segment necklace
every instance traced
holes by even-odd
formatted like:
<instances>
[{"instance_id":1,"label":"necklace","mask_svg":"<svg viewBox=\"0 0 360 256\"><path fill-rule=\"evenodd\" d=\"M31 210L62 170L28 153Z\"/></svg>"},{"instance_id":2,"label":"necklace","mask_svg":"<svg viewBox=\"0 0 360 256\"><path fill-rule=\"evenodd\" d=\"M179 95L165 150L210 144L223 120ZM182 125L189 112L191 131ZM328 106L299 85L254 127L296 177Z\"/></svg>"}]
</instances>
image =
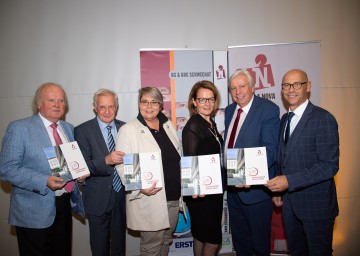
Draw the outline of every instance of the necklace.
<instances>
[{"instance_id":1,"label":"necklace","mask_svg":"<svg viewBox=\"0 0 360 256\"><path fill-rule=\"evenodd\" d=\"M219 139L215 130L215 128L213 132L212 130L209 126L208 128L211 133L216 139L219 143L220 143Z\"/></svg>"},{"instance_id":2,"label":"necklace","mask_svg":"<svg viewBox=\"0 0 360 256\"><path fill-rule=\"evenodd\" d=\"M224 166L223 157L223 152L222 145L217 134L217 132L215 128L212 129L215 131L211 131L213 130L209 127L208 128L209 130L213 136L214 136L218 143L220 148L220 158L221 166Z\"/></svg>"}]
</instances>

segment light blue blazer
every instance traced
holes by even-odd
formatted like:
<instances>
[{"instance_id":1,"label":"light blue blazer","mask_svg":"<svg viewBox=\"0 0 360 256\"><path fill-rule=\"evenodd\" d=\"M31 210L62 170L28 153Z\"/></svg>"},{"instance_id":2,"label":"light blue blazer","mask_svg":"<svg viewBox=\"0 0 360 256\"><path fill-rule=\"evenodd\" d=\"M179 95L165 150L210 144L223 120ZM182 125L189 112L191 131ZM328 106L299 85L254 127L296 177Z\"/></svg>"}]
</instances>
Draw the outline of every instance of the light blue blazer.
<instances>
[{"instance_id":1,"label":"light blue blazer","mask_svg":"<svg viewBox=\"0 0 360 256\"><path fill-rule=\"evenodd\" d=\"M55 201L55 193L47 185L48 176L51 175L51 170L43 149L52 145L46 129L39 115L37 114L27 118L14 121L8 125L2 144L2 148L0 156L0 179L11 183L12 187L8 222L11 225L30 228L45 228L50 226L53 222L56 214ZM75 188L71 195L71 205L73 210L84 217L84 210L80 192L76 183ZM63 129L69 141L74 141L73 133L74 127L70 124L60 120L60 125Z\"/></svg>"}]
</instances>

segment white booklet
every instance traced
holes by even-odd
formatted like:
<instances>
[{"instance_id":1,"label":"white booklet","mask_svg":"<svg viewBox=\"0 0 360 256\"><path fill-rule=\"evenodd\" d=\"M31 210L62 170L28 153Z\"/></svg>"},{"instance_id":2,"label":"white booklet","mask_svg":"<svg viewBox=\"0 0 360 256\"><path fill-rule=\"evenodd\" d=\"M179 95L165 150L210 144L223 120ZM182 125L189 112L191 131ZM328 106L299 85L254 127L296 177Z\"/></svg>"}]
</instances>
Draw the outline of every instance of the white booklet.
<instances>
[{"instance_id":1,"label":"white booklet","mask_svg":"<svg viewBox=\"0 0 360 256\"><path fill-rule=\"evenodd\" d=\"M130 154L126 154L123 156L123 160L125 184L125 190L128 191L134 190L138 190L142 188L141 183L141 176L140 169L139 154L137 153L132 153Z\"/></svg>"},{"instance_id":2,"label":"white booklet","mask_svg":"<svg viewBox=\"0 0 360 256\"><path fill-rule=\"evenodd\" d=\"M254 147L252 148L235 148L227 149L226 157L227 171L227 182L229 186L244 185L258 185L265 184L269 180L267 162L266 147Z\"/></svg>"},{"instance_id":3,"label":"white booklet","mask_svg":"<svg viewBox=\"0 0 360 256\"><path fill-rule=\"evenodd\" d=\"M188 196L196 194L206 195L209 194L216 194L223 193L222 182L221 170L220 159L219 154L210 154L212 155L191 156L181 157L181 175L182 193L184 196Z\"/></svg>"},{"instance_id":4,"label":"white booklet","mask_svg":"<svg viewBox=\"0 0 360 256\"><path fill-rule=\"evenodd\" d=\"M44 148L44 151L47 157L52 173L52 175L60 177L64 179L64 181L69 181L80 177L87 174L90 174L90 172L83 156L77 142L73 140L72 142L64 143L58 146Z\"/></svg>"},{"instance_id":5,"label":"white booklet","mask_svg":"<svg viewBox=\"0 0 360 256\"><path fill-rule=\"evenodd\" d=\"M127 191L137 190L141 189L145 189L151 187L155 181L157 188L163 187L162 181L161 158L159 152L150 152L148 153L133 153L125 154L123 161L124 167L125 189Z\"/></svg>"},{"instance_id":6,"label":"white booklet","mask_svg":"<svg viewBox=\"0 0 360 256\"><path fill-rule=\"evenodd\" d=\"M183 156L185 157L181 157L181 179L182 195L185 196L190 196L196 194L200 194L199 179L198 157L196 156Z\"/></svg>"}]
</instances>

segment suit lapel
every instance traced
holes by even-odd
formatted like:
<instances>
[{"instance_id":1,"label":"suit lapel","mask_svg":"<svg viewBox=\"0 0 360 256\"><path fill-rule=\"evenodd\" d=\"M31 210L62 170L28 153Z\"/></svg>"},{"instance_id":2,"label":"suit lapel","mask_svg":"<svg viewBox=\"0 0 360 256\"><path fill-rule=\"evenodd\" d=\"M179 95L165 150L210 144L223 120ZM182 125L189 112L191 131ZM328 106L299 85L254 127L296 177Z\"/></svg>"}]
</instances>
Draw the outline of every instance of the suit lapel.
<instances>
[{"instance_id":1,"label":"suit lapel","mask_svg":"<svg viewBox=\"0 0 360 256\"><path fill-rule=\"evenodd\" d=\"M32 121L34 122L34 126L35 128L34 133L37 134L38 141L41 145L44 148L53 146L50 139L49 136L44 136L44 134L48 134L48 132L42 120L38 114L36 115L34 115Z\"/></svg>"},{"instance_id":2,"label":"suit lapel","mask_svg":"<svg viewBox=\"0 0 360 256\"><path fill-rule=\"evenodd\" d=\"M101 151L105 153L107 155L109 152L107 145L104 139L103 135L96 117L95 117L91 123L90 130L90 136L94 136L93 137L97 143L101 148Z\"/></svg>"},{"instance_id":3,"label":"suit lapel","mask_svg":"<svg viewBox=\"0 0 360 256\"><path fill-rule=\"evenodd\" d=\"M225 126L224 141L225 143L227 136L228 130L233 116L236 108L236 103L232 103L233 104L229 105L229 108L226 114L225 122Z\"/></svg>"},{"instance_id":4,"label":"suit lapel","mask_svg":"<svg viewBox=\"0 0 360 256\"><path fill-rule=\"evenodd\" d=\"M309 102L302 116L297 125L292 133L286 146L286 149L288 153L286 155L287 157L283 160L286 161L288 157L291 153L296 147L298 143L297 142L300 138L303 133L303 131L309 120L311 116L312 108L313 110L313 105Z\"/></svg>"}]
</instances>

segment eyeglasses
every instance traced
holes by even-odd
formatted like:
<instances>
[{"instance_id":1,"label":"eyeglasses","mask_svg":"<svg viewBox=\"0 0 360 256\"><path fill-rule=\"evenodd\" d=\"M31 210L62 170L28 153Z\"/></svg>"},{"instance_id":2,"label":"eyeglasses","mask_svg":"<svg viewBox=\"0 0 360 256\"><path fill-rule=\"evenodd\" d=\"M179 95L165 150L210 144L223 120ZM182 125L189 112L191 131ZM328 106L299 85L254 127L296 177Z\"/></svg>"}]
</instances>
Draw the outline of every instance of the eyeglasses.
<instances>
[{"instance_id":1,"label":"eyeglasses","mask_svg":"<svg viewBox=\"0 0 360 256\"><path fill-rule=\"evenodd\" d=\"M160 102L154 101L141 100L140 103L140 105L144 106L148 106L150 104L151 107L159 106L160 104Z\"/></svg>"},{"instance_id":2,"label":"eyeglasses","mask_svg":"<svg viewBox=\"0 0 360 256\"><path fill-rule=\"evenodd\" d=\"M100 105L102 106L97 106L98 111L105 111L107 110L112 111L116 110L117 107L114 105L106 106Z\"/></svg>"},{"instance_id":3,"label":"eyeglasses","mask_svg":"<svg viewBox=\"0 0 360 256\"><path fill-rule=\"evenodd\" d=\"M287 91L290 90L291 87L293 87L293 89L298 90L305 84L309 82L307 81L305 82L296 82L292 84L288 83L284 83L281 85L283 90Z\"/></svg>"},{"instance_id":4,"label":"eyeglasses","mask_svg":"<svg viewBox=\"0 0 360 256\"><path fill-rule=\"evenodd\" d=\"M197 101L201 104L205 104L206 102L213 103L215 102L215 98L213 97L211 98L196 98Z\"/></svg>"}]
</instances>

